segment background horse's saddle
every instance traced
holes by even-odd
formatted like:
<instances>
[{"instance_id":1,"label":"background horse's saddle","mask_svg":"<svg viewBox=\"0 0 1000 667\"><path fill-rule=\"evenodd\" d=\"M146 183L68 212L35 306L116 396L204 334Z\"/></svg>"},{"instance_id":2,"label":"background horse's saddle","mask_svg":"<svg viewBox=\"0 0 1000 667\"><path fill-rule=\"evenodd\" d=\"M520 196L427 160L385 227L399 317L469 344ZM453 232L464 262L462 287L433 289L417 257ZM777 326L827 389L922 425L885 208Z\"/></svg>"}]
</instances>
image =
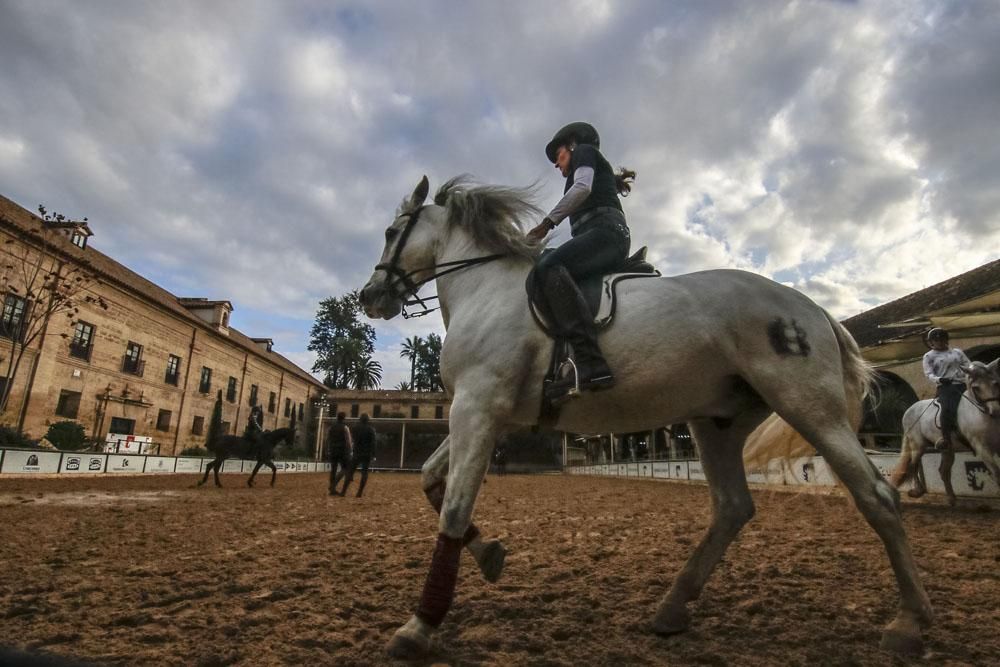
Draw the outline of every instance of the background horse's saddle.
<instances>
[{"instance_id":1,"label":"background horse's saddle","mask_svg":"<svg viewBox=\"0 0 1000 667\"><path fill-rule=\"evenodd\" d=\"M613 273L586 277L578 282L578 286L587 302L590 312L594 314L594 322L600 329L608 326L612 321L616 311L616 285L621 281L634 278L657 277L661 275L646 259L647 247L643 247L626 259L623 265ZM537 293L534 269L528 276L526 285L530 307L535 318L548 333L551 329L550 323L546 321L544 315L545 309L537 307L535 300Z\"/></svg>"}]
</instances>

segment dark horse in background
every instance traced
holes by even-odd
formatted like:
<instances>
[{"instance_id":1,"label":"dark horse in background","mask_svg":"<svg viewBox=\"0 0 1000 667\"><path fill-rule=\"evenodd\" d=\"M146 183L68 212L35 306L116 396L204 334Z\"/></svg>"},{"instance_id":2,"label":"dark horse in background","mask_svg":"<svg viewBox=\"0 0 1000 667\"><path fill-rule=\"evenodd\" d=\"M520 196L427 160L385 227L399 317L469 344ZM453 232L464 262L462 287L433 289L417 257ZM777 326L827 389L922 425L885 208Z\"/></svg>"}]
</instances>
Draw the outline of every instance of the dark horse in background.
<instances>
[{"instance_id":1,"label":"dark horse in background","mask_svg":"<svg viewBox=\"0 0 1000 667\"><path fill-rule=\"evenodd\" d=\"M272 475L270 485L274 487L276 475L276 468L273 461L273 450L279 443L284 442L290 446L294 444L295 429L291 428L283 428L259 433L256 442L243 437L232 435L224 435L217 438L209 448L215 455L215 459L206 467L203 479L197 483L199 487L207 481L210 470L214 474L215 486L222 487L218 475L226 458L235 458L247 460L256 459L257 462L247 483L247 487L252 487L255 477L262 466L266 465L271 469Z\"/></svg>"}]
</instances>

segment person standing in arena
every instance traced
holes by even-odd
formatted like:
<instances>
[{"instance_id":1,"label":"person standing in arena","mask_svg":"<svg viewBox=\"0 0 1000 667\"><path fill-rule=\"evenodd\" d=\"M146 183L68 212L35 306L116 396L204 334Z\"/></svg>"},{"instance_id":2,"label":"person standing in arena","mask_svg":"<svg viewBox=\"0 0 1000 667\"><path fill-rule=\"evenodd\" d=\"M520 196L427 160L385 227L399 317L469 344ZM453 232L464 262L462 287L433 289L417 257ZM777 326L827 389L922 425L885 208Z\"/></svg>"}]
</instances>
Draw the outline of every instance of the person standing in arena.
<instances>
[{"instance_id":1,"label":"person standing in arena","mask_svg":"<svg viewBox=\"0 0 1000 667\"><path fill-rule=\"evenodd\" d=\"M373 459L376 436L376 432L369 422L369 417L367 413L363 413L360 418L360 423L353 429L354 453L350 472L341 495L345 495L347 488L353 479L355 471L360 464L362 474L356 497L362 497L367 482L370 465Z\"/></svg>"},{"instance_id":2,"label":"person standing in arena","mask_svg":"<svg viewBox=\"0 0 1000 667\"><path fill-rule=\"evenodd\" d=\"M345 413L341 412L337 414L335 423L331 428L327 437L327 449L331 464L329 490L331 496L338 495L343 496L346 492L351 466L353 444L351 432L345 421ZM342 477L344 481L344 489L339 494L336 489Z\"/></svg>"}]
</instances>

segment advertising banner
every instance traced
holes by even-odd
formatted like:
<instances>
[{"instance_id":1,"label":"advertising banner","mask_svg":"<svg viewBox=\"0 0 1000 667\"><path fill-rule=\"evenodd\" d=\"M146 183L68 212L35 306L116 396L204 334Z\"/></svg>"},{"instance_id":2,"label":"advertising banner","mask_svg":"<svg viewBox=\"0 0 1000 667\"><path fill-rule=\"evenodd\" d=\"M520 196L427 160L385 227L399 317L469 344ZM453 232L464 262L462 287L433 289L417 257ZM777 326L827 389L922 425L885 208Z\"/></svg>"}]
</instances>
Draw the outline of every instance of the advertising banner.
<instances>
[{"instance_id":1,"label":"advertising banner","mask_svg":"<svg viewBox=\"0 0 1000 667\"><path fill-rule=\"evenodd\" d=\"M19 474L34 473L57 473L60 466L61 453L48 451L6 450L2 464L2 472Z\"/></svg>"},{"instance_id":2,"label":"advertising banner","mask_svg":"<svg viewBox=\"0 0 1000 667\"><path fill-rule=\"evenodd\" d=\"M704 481L706 478L704 474L701 462L696 460L688 461L688 479Z\"/></svg>"},{"instance_id":3,"label":"advertising banner","mask_svg":"<svg viewBox=\"0 0 1000 667\"><path fill-rule=\"evenodd\" d=\"M951 482L956 495L962 497L996 497L1000 494L998 490L997 481L993 479L988 469L984 463L970 452L961 452L956 454L955 459L951 472ZM922 462L928 492L941 494L945 493L944 485L938 470L941 456L936 452L923 455Z\"/></svg>"},{"instance_id":4,"label":"advertising banner","mask_svg":"<svg viewBox=\"0 0 1000 667\"><path fill-rule=\"evenodd\" d=\"M85 473L96 474L105 472L106 455L102 454L84 453L86 454L67 453L64 454L59 472L70 474Z\"/></svg>"},{"instance_id":5,"label":"advertising banner","mask_svg":"<svg viewBox=\"0 0 1000 667\"><path fill-rule=\"evenodd\" d=\"M236 459L228 459L224 461L220 473L243 473L243 461Z\"/></svg>"},{"instance_id":6,"label":"advertising banner","mask_svg":"<svg viewBox=\"0 0 1000 667\"><path fill-rule=\"evenodd\" d=\"M144 457L139 455L126 455L115 454L107 456L106 472L113 473L142 473L144 465Z\"/></svg>"},{"instance_id":7,"label":"advertising banner","mask_svg":"<svg viewBox=\"0 0 1000 667\"><path fill-rule=\"evenodd\" d=\"M652 465L652 476L655 478L670 478L670 462L654 462Z\"/></svg>"},{"instance_id":8,"label":"advertising banner","mask_svg":"<svg viewBox=\"0 0 1000 667\"><path fill-rule=\"evenodd\" d=\"M824 460L820 457L803 457L791 461L785 469L785 483L789 485L808 485L833 486L835 482Z\"/></svg>"},{"instance_id":9,"label":"advertising banner","mask_svg":"<svg viewBox=\"0 0 1000 667\"><path fill-rule=\"evenodd\" d=\"M175 472L180 473L201 473L203 458L188 457L176 458Z\"/></svg>"},{"instance_id":10,"label":"advertising banner","mask_svg":"<svg viewBox=\"0 0 1000 667\"><path fill-rule=\"evenodd\" d=\"M669 463L670 479L689 480L688 465L688 461L674 461Z\"/></svg>"},{"instance_id":11,"label":"advertising banner","mask_svg":"<svg viewBox=\"0 0 1000 667\"><path fill-rule=\"evenodd\" d=\"M641 477L648 478L652 477L652 463L639 463L638 466L638 476Z\"/></svg>"},{"instance_id":12,"label":"advertising banner","mask_svg":"<svg viewBox=\"0 0 1000 667\"><path fill-rule=\"evenodd\" d=\"M149 473L171 473L175 472L175 463L176 459L172 457L148 456L147 455L144 472Z\"/></svg>"}]
</instances>

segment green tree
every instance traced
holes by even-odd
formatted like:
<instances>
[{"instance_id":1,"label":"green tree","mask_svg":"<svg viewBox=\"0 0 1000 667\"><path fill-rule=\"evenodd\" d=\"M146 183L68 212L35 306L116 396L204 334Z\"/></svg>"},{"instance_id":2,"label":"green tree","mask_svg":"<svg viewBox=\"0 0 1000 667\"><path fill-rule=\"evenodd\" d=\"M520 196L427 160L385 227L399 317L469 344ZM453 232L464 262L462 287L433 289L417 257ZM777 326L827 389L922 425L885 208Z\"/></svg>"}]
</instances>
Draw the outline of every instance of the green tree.
<instances>
[{"instance_id":1,"label":"green tree","mask_svg":"<svg viewBox=\"0 0 1000 667\"><path fill-rule=\"evenodd\" d=\"M353 369L353 379L354 388L359 390L374 389L379 388L381 381L382 369L381 364L370 357L365 357L356 364Z\"/></svg>"},{"instance_id":2,"label":"green tree","mask_svg":"<svg viewBox=\"0 0 1000 667\"><path fill-rule=\"evenodd\" d=\"M360 322L361 310L357 290L342 297L330 297L321 302L310 335L310 342L307 349L318 354L312 371L324 373L324 383L331 388L348 388L356 381L358 365L369 359L374 351L375 333L373 326Z\"/></svg>"},{"instance_id":3,"label":"green tree","mask_svg":"<svg viewBox=\"0 0 1000 667\"><path fill-rule=\"evenodd\" d=\"M435 391L442 389L443 385L440 376L440 358L442 346L442 338L438 335L432 332L422 342L418 350L418 358L416 364L416 386L418 390Z\"/></svg>"},{"instance_id":4,"label":"green tree","mask_svg":"<svg viewBox=\"0 0 1000 667\"><path fill-rule=\"evenodd\" d=\"M411 387L415 386L416 363L418 358L423 341L419 336L414 336L404 340L400 356L404 358L408 358L411 362L411 375L409 385Z\"/></svg>"},{"instance_id":5,"label":"green tree","mask_svg":"<svg viewBox=\"0 0 1000 667\"><path fill-rule=\"evenodd\" d=\"M406 381L402 381L398 383L395 389L399 391L412 391L412 385Z\"/></svg>"},{"instance_id":6,"label":"green tree","mask_svg":"<svg viewBox=\"0 0 1000 667\"><path fill-rule=\"evenodd\" d=\"M214 405L206 437L205 445L207 449L212 450L216 440L222 433L222 391L220 388L217 393L217 398Z\"/></svg>"}]
</instances>

